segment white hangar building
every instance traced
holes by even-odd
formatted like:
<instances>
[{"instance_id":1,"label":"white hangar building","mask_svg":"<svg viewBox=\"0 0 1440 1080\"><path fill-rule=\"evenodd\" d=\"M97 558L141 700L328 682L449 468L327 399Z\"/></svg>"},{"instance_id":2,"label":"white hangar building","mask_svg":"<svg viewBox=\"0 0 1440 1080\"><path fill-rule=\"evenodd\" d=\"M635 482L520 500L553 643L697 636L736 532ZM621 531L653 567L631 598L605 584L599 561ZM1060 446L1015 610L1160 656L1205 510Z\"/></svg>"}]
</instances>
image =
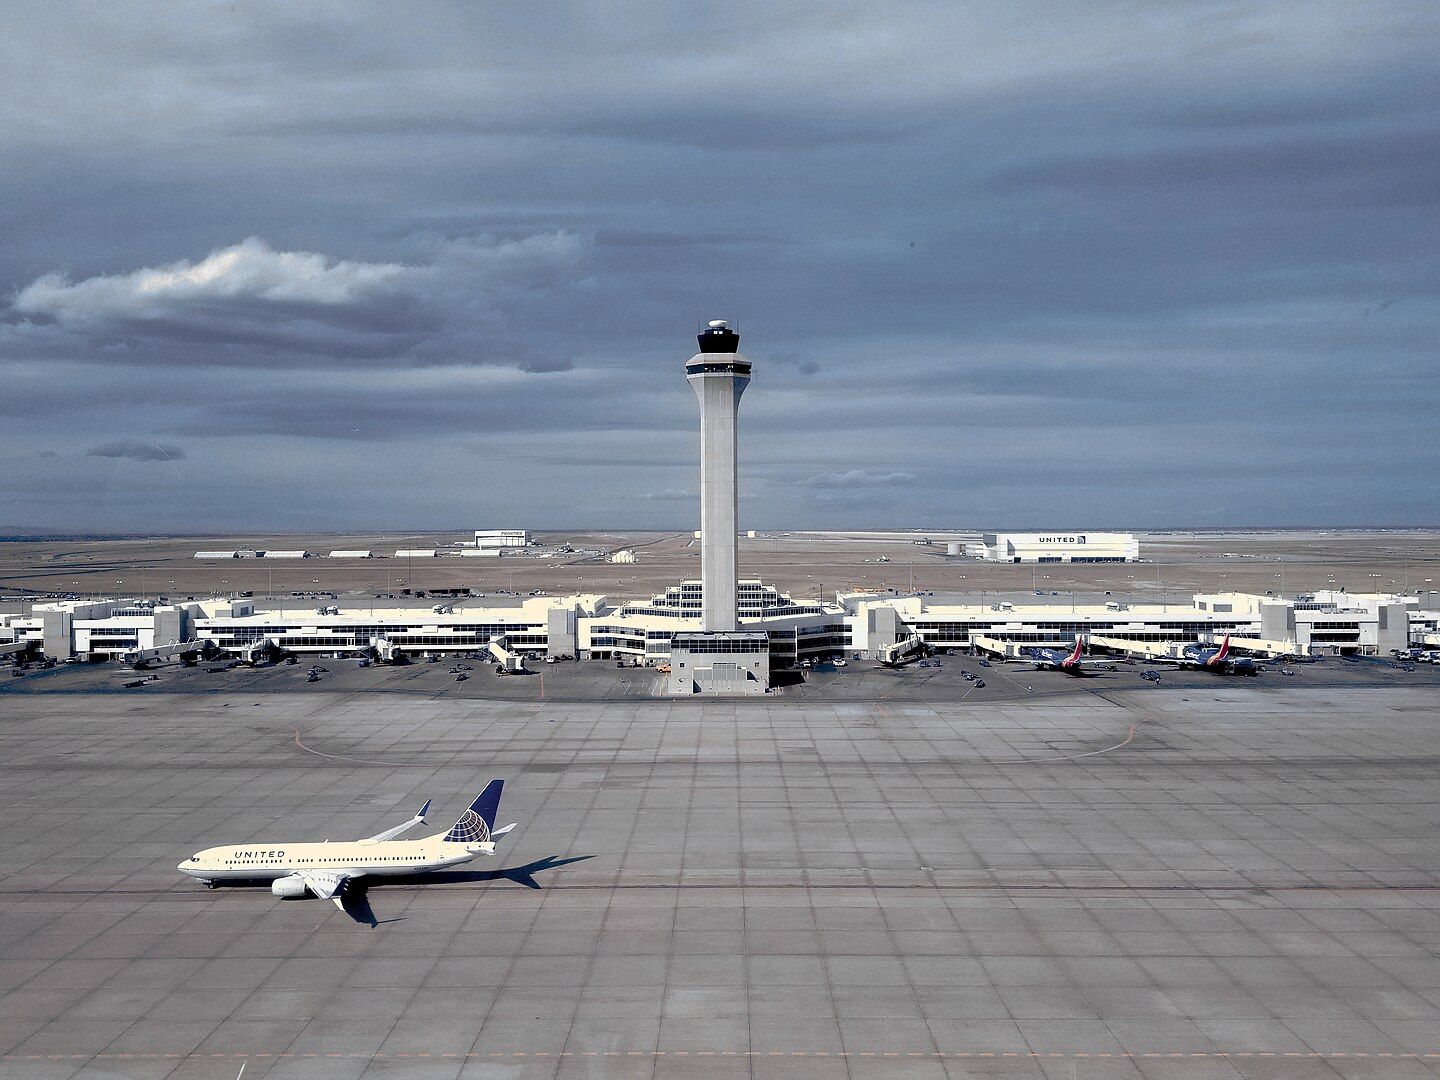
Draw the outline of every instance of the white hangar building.
<instances>
[{"instance_id":1,"label":"white hangar building","mask_svg":"<svg viewBox=\"0 0 1440 1080\"><path fill-rule=\"evenodd\" d=\"M968 554L988 561L1022 563L1068 563L1131 562L1139 560L1139 542L1133 534L1123 533L1050 532L1046 533L985 533L980 543L969 545Z\"/></svg>"}]
</instances>

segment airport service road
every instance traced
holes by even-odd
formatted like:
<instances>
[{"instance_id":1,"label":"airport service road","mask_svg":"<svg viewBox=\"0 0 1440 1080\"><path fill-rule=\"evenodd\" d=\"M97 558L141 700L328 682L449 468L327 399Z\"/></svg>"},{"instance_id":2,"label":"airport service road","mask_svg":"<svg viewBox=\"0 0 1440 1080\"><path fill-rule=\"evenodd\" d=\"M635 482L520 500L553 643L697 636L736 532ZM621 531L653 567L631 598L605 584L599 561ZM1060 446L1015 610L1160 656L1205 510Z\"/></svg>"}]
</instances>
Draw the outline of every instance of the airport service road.
<instances>
[{"instance_id":1,"label":"airport service road","mask_svg":"<svg viewBox=\"0 0 1440 1080\"><path fill-rule=\"evenodd\" d=\"M965 706L918 702L505 703L397 693L16 694L0 700L0 1077L212 1077L282 1077L817 1076L1216 1077L1426 1077L1440 1072L1440 703L1433 689L1314 689L1213 682L1198 687ZM379 928L358 927L323 902L283 903L264 891L207 891L177 876L174 864L202 846L245 839L356 838L402 820L430 795L441 829L492 774L510 778L500 816L523 823L502 855L470 878L372 888Z\"/></svg>"}]
</instances>

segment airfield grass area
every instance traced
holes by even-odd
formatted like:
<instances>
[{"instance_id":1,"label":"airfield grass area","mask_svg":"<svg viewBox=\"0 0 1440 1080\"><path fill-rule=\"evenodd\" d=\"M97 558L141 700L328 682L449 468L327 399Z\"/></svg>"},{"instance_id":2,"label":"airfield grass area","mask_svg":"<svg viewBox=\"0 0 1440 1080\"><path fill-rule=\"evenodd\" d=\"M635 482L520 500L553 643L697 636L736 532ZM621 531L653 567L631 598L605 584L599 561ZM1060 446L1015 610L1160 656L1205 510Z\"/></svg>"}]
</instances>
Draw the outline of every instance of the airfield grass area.
<instances>
[{"instance_id":1,"label":"airfield grass area","mask_svg":"<svg viewBox=\"0 0 1440 1080\"><path fill-rule=\"evenodd\" d=\"M1440 1072L1440 703L1433 685L1325 685L1264 677L1137 689L1076 684L1038 698L990 702L778 699L710 702L479 700L417 687L380 693L329 685L238 684L198 692L37 692L0 694L0 1077L216 1077L358 1077L1072 1077L1428 1077ZM509 780L500 818L522 823L498 856L431 884L378 885L368 893L379 927L354 924L327 902L281 902L262 889L205 891L173 868L199 847L243 840L353 839L402 820L430 795L443 829L492 775Z\"/></svg>"}]
</instances>

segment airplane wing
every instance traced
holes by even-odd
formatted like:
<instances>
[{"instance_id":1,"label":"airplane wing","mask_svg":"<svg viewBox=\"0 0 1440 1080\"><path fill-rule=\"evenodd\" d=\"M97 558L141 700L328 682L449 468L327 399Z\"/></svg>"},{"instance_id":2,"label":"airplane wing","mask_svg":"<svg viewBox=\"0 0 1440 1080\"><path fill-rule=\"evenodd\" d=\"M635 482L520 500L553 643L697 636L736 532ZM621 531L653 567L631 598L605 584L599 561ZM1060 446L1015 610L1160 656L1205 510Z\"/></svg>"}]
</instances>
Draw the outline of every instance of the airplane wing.
<instances>
[{"instance_id":1,"label":"airplane wing","mask_svg":"<svg viewBox=\"0 0 1440 1080\"><path fill-rule=\"evenodd\" d=\"M371 844L391 840L418 825L425 823L431 804L431 800L427 800L416 814L408 821L357 842L361 844Z\"/></svg>"},{"instance_id":2,"label":"airplane wing","mask_svg":"<svg viewBox=\"0 0 1440 1080\"><path fill-rule=\"evenodd\" d=\"M320 899L330 899L338 909L356 921L368 924L373 927L378 923L369 905L364 886L359 881L362 875L356 872L336 871L301 871L300 875L310 890Z\"/></svg>"},{"instance_id":3,"label":"airplane wing","mask_svg":"<svg viewBox=\"0 0 1440 1080\"><path fill-rule=\"evenodd\" d=\"M307 887L317 898L335 900L338 904L338 898L347 883L358 875L347 872L323 871L300 871L299 875L305 883Z\"/></svg>"}]
</instances>

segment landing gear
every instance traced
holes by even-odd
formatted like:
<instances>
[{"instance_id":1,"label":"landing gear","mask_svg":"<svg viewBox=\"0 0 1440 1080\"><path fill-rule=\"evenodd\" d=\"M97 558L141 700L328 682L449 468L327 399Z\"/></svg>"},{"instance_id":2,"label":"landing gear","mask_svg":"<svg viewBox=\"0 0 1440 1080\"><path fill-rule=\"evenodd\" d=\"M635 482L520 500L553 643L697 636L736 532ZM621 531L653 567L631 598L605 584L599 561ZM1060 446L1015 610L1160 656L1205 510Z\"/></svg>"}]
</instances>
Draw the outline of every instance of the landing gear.
<instances>
[{"instance_id":1,"label":"landing gear","mask_svg":"<svg viewBox=\"0 0 1440 1080\"><path fill-rule=\"evenodd\" d=\"M218 882L211 880L207 880L203 882L207 890L214 890L218 888Z\"/></svg>"}]
</instances>

